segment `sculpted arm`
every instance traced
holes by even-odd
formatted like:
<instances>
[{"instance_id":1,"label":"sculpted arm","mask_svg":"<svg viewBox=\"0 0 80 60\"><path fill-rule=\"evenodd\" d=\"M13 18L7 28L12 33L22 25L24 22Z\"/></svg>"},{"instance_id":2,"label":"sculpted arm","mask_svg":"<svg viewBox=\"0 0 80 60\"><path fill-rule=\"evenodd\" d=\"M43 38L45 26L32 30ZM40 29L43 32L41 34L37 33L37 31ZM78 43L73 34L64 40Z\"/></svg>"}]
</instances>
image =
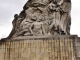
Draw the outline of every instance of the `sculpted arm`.
<instances>
[{"instance_id":1,"label":"sculpted arm","mask_svg":"<svg viewBox=\"0 0 80 60\"><path fill-rule=\"evenodd\" d=\"M32 35L33 33L32 28L34 25L33 23L29 28L29 29L31 33Z\"/></svg>"},{"instance_id":2,"label":"sculpted arm","mask_svg":"<svg viewBox=\"0 0 80 60\"><path fill-rule=\"evenodd\" d=\"M43 34L46 34L43 24L42 23L42 28Z\"/></svg>"}]
</instances>

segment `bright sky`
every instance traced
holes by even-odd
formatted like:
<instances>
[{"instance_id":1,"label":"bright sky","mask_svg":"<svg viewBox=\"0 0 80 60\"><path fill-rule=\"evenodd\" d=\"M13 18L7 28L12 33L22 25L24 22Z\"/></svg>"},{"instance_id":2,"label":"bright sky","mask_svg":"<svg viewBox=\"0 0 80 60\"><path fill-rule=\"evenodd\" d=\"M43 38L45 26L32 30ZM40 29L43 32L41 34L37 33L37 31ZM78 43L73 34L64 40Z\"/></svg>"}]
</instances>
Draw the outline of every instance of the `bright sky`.
<instances>
[{"instance_id":1,"label":"bright sky","mask_svg":"<svg viewBox=\"0 0 80 60\"><path fill-rule=\"evenodd\" d=\"M17 14L15 13L19 14L20 12L21 11L22 11L24 4L28 1L26 0L20 0L22 1L18 0L1 0L0 3L0 38L4 38L8 36L10 34L12 27L12 21L14 17L14 14ZM80 26L79 28L80 24L80 0L72 0L72 5L71 16L72 20L70 21L72 21L71 28L71 32L70 30L71 34L72 35L78 35L80 38Z\"/></svg>"}]
</instances>

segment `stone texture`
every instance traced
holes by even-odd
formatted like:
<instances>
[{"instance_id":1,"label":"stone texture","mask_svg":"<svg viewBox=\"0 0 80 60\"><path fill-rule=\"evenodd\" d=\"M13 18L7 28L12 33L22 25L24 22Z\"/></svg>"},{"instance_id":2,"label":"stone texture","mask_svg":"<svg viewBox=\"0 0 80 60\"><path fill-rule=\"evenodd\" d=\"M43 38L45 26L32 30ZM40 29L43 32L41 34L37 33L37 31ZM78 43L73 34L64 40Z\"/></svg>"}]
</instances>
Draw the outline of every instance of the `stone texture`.
<instances>
[{"instance_id":1,"label":"stone texture","mask_svg":"<svg viewBox=\"0 0 80 60\"><path fill-rule=\"evenodd\" d=\"M0 43L1 41L0 46L0 59L3 60L28 60L26 59L31 60L76 60L76 54L74 48L75 50L75 38L76 40L77 36L55 36L57 37L53 36L49 37L44 36L41 38L42 37L38 38L40 36L37 36L37 38L33 37L34 38L28 38L30 37L26 38L28 37L22 38L23 37L19 38L21 37L12 39L5 40L1 40ZM78 57L79 59L79 56Z\"/></svg>"},{"instance_id":2,"label":"stone texture","mask_svg":"<svg viewBox=\"0 0 80 60\"><path fill-rule=\"evenodd\" d=\"M76 37L78 36L74 36L70 35L70 31L71 19L70 15L71 7L71 0L28 0L28 2L24 5L23 9L18 16L18 14L13 15L15 16L14 17L12 24L13 24L13 28L9 36L6 38L0 40L0 60L80 60L80 43L79 45L80 41L79 42L80 38Z\"/></svg>"},{"instance_id":3,"label":"stone texture","mask_svg":"<svg viewBox=\"0 0 80 60\"><path fill-rule=\"evenodd\" d=\"M70 31L71 19L70 15L71 7L71 1L69 0L28 0L28 2L24 5L23 9L19 15L17 14L14 15L13 26L13 28L9 36L7 37L9 38L13 37L14 39L14 37L23 36L33 36L48 35L70 35Z\"/></svg>"},{"instance_id":4,"label":"stone texture","mask_svg":"<svg viewBox=\"0 0 80 60\"><path fill-rule=\"evenodd\" d=\"M77 57L77 60L80 60L80 38L76 38L75 42L76 48L75 50L77 51L75 52Z\"/></svg>"}]
</instances>

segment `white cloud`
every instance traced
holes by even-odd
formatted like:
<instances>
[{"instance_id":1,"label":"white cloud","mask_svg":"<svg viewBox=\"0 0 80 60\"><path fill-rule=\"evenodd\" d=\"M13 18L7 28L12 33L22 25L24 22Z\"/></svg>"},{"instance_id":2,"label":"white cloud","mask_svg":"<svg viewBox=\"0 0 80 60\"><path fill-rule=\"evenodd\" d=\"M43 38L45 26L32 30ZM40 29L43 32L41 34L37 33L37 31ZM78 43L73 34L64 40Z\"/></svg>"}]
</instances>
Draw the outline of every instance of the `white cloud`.
<instances>
[{"instance_id":1,"label":"white cloud","mask_svg":"<svg viewBox=\"0 0 80 60\"><path fill-rule=\"evenodd\" d=\"M79 29L80 23L80 6L79 8L80 4L80 1L79 0L75 1L77 0L72 0L72 4L71 15L72 20L70 21L72 21L71 28L71 34L77 34L80 38L80 27Z\"/></svg>"},{"instance_id":2,"label":"white cloud","mask_svg":"<svg viewBox=\"0 0 80 60\"><path fill-rule=\"evenodd\" d=\"M6 25L2 26L0 26L0 38L3 38L8 36L12 28L12 26Z\"/></svg>"},{"instance_id":3,"label":"white cloud","mask_svg":"<svg viewBox=\"0 0 80 60\"><path fill-rule=\"evenodd\" d=\"M28 0L22 0L24 1L20 0L22 1L18 0L7 0L9 1L5 0L1 0L0 3L0 38L4 38L8 36L10 33L12 29L12 21L14 18L14 14L17 14L15 13L19 14L21 10L22 10L24 5L27 1Z\"/></svg>"}]
</instances>

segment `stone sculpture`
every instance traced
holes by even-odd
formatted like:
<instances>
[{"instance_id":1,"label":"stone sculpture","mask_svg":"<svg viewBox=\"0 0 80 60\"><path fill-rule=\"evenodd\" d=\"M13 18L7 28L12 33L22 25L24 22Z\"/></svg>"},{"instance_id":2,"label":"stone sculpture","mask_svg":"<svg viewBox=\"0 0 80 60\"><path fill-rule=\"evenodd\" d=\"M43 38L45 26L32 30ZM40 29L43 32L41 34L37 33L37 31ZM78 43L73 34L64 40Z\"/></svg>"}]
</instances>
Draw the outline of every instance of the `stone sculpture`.
<instances>
[{"instance_id":1,"label":"stone sculpture","mask_svg":"<svg viewBox=\"0 0 80 60\"><path fill-rule=\"evenodd\" d=\"M69 0L28 0L28 2L24 5L23 9L19 15L16 14L14 18L13 25L13 29L10 35L8 36L11 37L26 36L41 35L69 35L70 33L71 18L70 15L71 5L71 1Z\"/></svg>"}]
</instances>

